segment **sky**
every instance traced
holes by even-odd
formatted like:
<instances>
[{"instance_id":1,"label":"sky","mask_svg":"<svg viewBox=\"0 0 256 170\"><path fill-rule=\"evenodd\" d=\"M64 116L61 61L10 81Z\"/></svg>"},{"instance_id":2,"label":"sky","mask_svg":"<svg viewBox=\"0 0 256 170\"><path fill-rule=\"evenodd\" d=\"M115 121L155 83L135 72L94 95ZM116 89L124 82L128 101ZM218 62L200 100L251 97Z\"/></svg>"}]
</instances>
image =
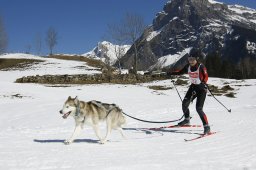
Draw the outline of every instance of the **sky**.
<instances>
[{"instance_id":1,"label":"sky","mask_svg":"<svg viewBox=\"0 0 256 170\"><path fill-rule=\"evenodd\" d=\"M150 25L158 12L162 11L164 5L168 0L97 0L0 0L0 16L2 17L8 37L8 52L25 52L36 53L36 49L35 44L37 37L41 37L42 43L42 53L45 54L50 52L45 44L46 31L52 26L57 31L58 35L58 44L53 50L54 53L76 54L82 54L92 50L100 41L106 40L107 34L107 25L120 22L126 13L133 13L142 16L146 25ZM256 0L222 0L222 2L229 4L238 4L250 7L256 9Z\"/></svg>"}]
</instances>

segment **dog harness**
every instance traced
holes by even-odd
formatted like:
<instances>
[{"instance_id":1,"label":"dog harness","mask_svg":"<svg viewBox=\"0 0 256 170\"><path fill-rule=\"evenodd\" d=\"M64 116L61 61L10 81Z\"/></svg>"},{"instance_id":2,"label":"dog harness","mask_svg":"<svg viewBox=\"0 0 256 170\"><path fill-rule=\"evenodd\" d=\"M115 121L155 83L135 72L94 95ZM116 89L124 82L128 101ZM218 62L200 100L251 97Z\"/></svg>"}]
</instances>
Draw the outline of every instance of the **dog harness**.
<instances>
[{"instance_id":1,"label":"dog harness","mask_svg":"<svg viewBox=\"0 0 256 170\"><path fill-rule=\"evenodd\" d=\"M80 112L80 102L78 100L78 105L76 107L76 111L75 115L77 118Z\"/></svg>"}]
</instances>

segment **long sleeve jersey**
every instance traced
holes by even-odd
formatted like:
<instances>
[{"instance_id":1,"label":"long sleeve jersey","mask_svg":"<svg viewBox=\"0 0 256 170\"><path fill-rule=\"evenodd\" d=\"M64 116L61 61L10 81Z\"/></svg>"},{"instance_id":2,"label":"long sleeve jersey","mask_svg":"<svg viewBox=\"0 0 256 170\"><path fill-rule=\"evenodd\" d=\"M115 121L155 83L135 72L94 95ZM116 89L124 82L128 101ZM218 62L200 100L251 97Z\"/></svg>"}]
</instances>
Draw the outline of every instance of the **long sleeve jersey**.
<instances>
[{"instance_id":1,"label":"long sleeve jersey","mask_svg":"<svg viewBox=\"0 0 256 170\"><path fill-rule=\"evenodd\" d=\"M201 63L197 63L195 66L191 66L188 64L184 66L181 70L176 70L171 73L171 74L175 75L179 75L183 74L188 73L189 69L190 66L190 71L193 72L197 71L198 67L199 69L199 78L202 83L207 83L208 79L208 75L206 67L202 64Z\"/></svg>"}]
</instances>

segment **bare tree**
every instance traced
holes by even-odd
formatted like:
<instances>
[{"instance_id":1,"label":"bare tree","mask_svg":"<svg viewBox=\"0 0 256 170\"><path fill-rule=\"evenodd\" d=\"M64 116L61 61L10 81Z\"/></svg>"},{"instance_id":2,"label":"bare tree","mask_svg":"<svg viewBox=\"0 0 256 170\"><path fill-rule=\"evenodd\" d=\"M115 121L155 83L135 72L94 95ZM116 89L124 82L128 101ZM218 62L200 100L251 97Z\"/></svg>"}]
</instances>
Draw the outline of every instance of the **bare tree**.
<instances>
[{"instance_id":1,"label":"bare tree","mask_svg":"<svg viewBox=\"0 0 256 170\"><path fill-rule=\"evenodd\" d=\"M122 24L116 25L118 24L109 24L108 27L108 36L110 37L111 41L111 42L115 44L115 54L117 59L119 71L121 74L121 66L120 61L122 57L123 55L124 57L125 51L125 50L123 46L125 43L126 42L125 37L122 33L124 33L120 30L122 30L121 25Z\"/></svg>"},{"instance_id":2,"label":"bare tree","mask_svg":"<svg viewBox=\"0 0 256 170\"><path fill-rule=\"evenodd\" d=\"M124 31L123 34L128 42L132 43L132 45L134 49L135 54L134 59L134 72L137 73L137 69L138 51L138 44L136 44L136 40L141 36L146 26L145 25L143 18L139 15L135 14L129 14L128 12L125 16L125 18L123 28L124 28L123 31Z\"/></svg>"},{"instance_id":3,"label":"bare tree","mask_svg":"<svg viewBox=\"0 0 256 170\"><path fill-rule=\"evenodd\" d=\"M144 20L141 16L137 14L133 14L127 13L124 18L119 25L115 25L109 26L109 29L113 31L111 31L112 38L116 40L117 42L122 44L124 42L131 44L134 49L135 54L134 57L134 63L133 68L134 73L137 73L137 69L138 51L138 45L136 42L137 39L141 36L143 32L146 27Z\"/></svg>"},{"instance_id":4,"label":"bare tree","mask_svg":"<svg viewBox=\"0 0 256 170\"><path fill-rule=\"evenodd\" d=\"M49 48L50 52L50 55L52 55L53 49L57 44L57 38L58 40L57 31L52 27L50 27L47 32L46 39L46 43Z\"/></svg>"},{"instance_id":5,"label":"bare tree","mask_svg":"<svg viewBox=\"0 0 256 170\"><path fill-rule=\"evenodd\" d=\"M241 71L243 79L244 78L249 78L250 75L253 70L253 62L250 57L245 57L244 59L243 57L239 63L239 67Z\"/></svg>"},{"instance_id":6,"label":"bare tree","mask_svg":"<svg viewBox=\"0 0 256 170\"><path fill-rule=\"evenodd\" d=\"M35 37L35 41L34 39L35 43L35 48L37 55L41 56L39 55L41 55L42 43L42 38L40 33L37 33Z\"/></svg>"},{"instance_id":7,"label":"bare tree","mask_svg":"<svg viewBox=\"0 0 256 170\"><path fill-rule=\"evenodd\" d=\"M105 59L105 63L108 67L109 69L111 66L111 65L110 56L109 58L107 54L108 50L106 46L103 45L105 44L101 44L100 46L100 42L98 46L100 49L100 58L104 59L103 58Z\"/></svg>"},{"instance_id":8,"label":"bare tree","mask_svg":"<svg viewBox=\"0 0 256 170\"><path fill-rule=\"evenodd\" d=\"M0 15L0 54L4 53L5 51L6 53L8 43L7 36L7 35L4 28L4 24L2 19Z\"/></svg>"},{"instance_id":9,"label":"bare tree","mask_svg":"<svg viewBox=\"0 0 256 170\"><path fill-rule=\"evenodd\" d=\"M120 44L121 45L116 45L115 48L115 53L117 58L119 71L121 74L121 66L120 62L121 58L125 55L125 48Z\"/></svg>"}]
</instances>

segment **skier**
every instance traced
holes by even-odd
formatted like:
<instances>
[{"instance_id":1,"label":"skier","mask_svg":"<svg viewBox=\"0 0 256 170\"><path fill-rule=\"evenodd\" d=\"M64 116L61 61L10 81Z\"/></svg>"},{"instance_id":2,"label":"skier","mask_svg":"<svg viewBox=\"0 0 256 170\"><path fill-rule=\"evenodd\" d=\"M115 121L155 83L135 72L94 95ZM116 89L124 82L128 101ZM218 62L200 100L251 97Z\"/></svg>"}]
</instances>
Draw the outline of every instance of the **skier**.
<instances>
[{"instance_id":1,"label":"skier","mask_svg":"<svg viewBox=\"0 0 256 170\"><path fill-rule=\"evenodd\" d=\"M210 128L207 117L203 110L203 108L207 92L207 88L206 84L208 79L208 75L206 67L201 63L198 60L201 53L199 50L193 49L189 52L188 59L189 64L186 65L183 69L175 71L171 71L170 70L169 75L180 75L186 73L188 73L191 84L182 102L182 109L185 117L184 120L178 123L178 126L189 125L190 123L190 115L189 106L192 101L196 98L197 98L196 105L196 109L199 115L204 127L204 134L209 134L210 132Z\"/></svg>"}]
</instances>

